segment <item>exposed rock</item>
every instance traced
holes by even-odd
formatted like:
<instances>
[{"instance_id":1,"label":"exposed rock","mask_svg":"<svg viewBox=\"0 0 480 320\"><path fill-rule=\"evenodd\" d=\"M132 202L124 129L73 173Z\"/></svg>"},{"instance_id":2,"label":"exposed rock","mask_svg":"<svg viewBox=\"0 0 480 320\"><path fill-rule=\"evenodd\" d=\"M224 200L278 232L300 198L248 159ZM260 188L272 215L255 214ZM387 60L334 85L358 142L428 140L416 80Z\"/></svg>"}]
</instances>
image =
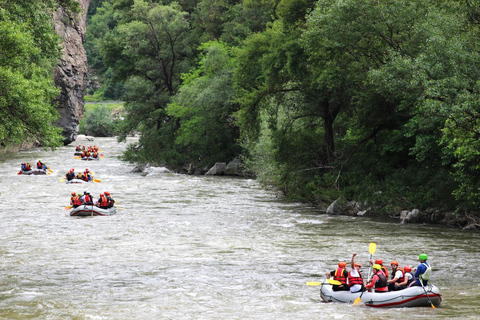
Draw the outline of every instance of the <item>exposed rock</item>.
<instances>
[{"instance_id":1,"label":"exposed rock","mask_svg":"<svg viewBox=\"0 0 480 320\"><path fill-rule=\"evenodd\" d=\"M225 162L218 162L205 174L208 175L224 175L226 170L227 166Z\"/></svg>"},{"instance_id":2,"label":"exposed rock","mask_svg":"<svg viewBox=\"0 0 480 320\"><path fill-rule=\"evenodd\" d=\"M241 175L240 167L241 163L239 159L237 158L228 163L228 164L225 171L225 175Z\"/></svg>"},{"instance_id":3,"label":"exposed rock","mask_svg":"<svg viewBox=\"0 0 480 320\"><path fill-rule=\"evenodd\" d=\"M75 140L76 141L93 141L94 139L94 137L93 136L79 135L78 135Z\"/></svg>"},{"instance_id":4,"label":"exposed rock","mask_svg":"<svg viewBox=\"0 0 480 320\"><path fill-rule=\"evenodd\" d=\"M80 121L84 113L84 94L86 86L87 74L87 61L86 52L83 46L85 39L87 11L91 0L76 0L80 5L81 10L78 14L72 13L67 13L62 7L52 14L56 33L60 36L63 41L62 46L62 56L59 62L59 66L54 71L55 84L61 88L61 92L54 102L58 104L57 109L60 115L57 125L63 129L64 142L65 146L75 140L77 135Z\"/></svg>"},{"instance_id":5,"label":"exposed rock","mask_svg":"<svg viewBox=\"0 0 480 320\"><path fill-rule=\"evenodd\" d=\"M327 209L326 213L329 214L333 215L337 215L342 213L342 209L341 208L337 203L338 200L335 200Z\"/></svg>"}]
</instances>

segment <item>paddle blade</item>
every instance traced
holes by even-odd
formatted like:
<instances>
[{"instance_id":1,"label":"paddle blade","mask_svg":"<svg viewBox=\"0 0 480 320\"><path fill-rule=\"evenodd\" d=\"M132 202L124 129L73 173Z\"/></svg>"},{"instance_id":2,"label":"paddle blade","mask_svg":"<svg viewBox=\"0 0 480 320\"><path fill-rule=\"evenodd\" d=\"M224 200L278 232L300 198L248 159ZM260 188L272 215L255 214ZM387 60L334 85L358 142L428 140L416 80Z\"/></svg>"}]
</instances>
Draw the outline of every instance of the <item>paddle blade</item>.
<instances>
[{"instance_id":1,"label":"paddle blade","mask_svg":"<svg viewBox=\"0 0 480 320\"><path fill-rule=\"evenodd\" d=\"M331 279L327 279L327 282L332 285L340 285L343 284L339 281Z\"/></svg>"},{"instance_id":2,"label":"paddle blade","mask_svg":"<svg viewBox=\"0 0 480 320\"><path fill-rule=\"evenodd\" d=\"M355 299L353 303L353 305L357 305L361 303L361 298L359 297Z\"/></svg>"},{"instance_id":3,"label":"paddle blade","mask_svg":"<svg viewBox=\"0 0 480 320\"><path fill-rule=\"evenodd\" d=\"M94 182L99 183L102 181L99 179L93 179Z\"/></svg>"},{"instance_id":4,"label":"paddle blade","mask_svg":"<svg viewBox=\"0 0 480 320\"><path fill-rule=\"evenodd\" d=\"M436 308L432 303L431 305L434 310Z\"/></svg>"},{"instance_id":5,"label":"paddle blade","mask_svg":"<svg viewBox=\"0 0 480 320\"><path fill-rule=\"evenodd\" d=\"M66 206L64 209L64 210L68 210L72 208L71 204L70 206Z\"/></svg>"},{"instance_id":6,"label":"paddle blade","mask_svg":"<svg viewBox=\"0 0 480 320\"><path fill-rule=\"evenodd\" d=\"M76 159L80 159L82 157L78 156L73 157Z\"/></svg>"},{"instance_id":7,"label":"paddle blade","mask_svg":"<svg viewBox=\"0 0 480 320\"><path fill-rule=\"evenodd\" d=\"M374 254L376 250L376 243L370 243L369 248L369 252L370 254Z\"/></svg>"},{"instance_id":8,"label":"paddle blade","mask_svg":"<svg viewBox=\"0 0 480 320\"><path fill-rule=\"evenodd\" d=\"M323 284L320 282L307 282L306 285L309 286L318 286Z\"/></svg>"},{"instance_id":9,"label":"paddle blade","mask_svg":"<svg viewBox=\"0 0 480 320\"><path fill-rule=\"evenodd\" d=\"M62 179L62 180L59 181L62 182L66 181L66 179Z\"/></svg>"},{"instance_id":10,"label":"paddle blade","mask_svg":"<svg viewBox=\"0 0 480 320\"><path fill-rule=\"evenodd\" d=\"M17 173L18 175L22 174L22 171L21 171Z\"/></svg>"},{"instance_id":11,"label":"paddle blade","mask_svg":"<svg viewBox=\"0 0 480 320\"><path fill-rule=\"evenodd\" d=\"M49 168L51 167L47 167L47 170L52 173L53 171Z\"/></svg>"}]
</instances>

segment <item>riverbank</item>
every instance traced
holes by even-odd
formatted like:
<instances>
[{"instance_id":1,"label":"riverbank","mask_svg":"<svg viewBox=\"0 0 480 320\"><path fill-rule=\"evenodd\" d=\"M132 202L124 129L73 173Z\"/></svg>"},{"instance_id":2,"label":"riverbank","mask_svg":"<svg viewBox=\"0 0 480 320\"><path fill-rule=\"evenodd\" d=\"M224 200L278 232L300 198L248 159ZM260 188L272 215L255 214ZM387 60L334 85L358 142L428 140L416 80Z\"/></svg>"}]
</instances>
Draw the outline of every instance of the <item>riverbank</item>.
<instances>
[{"instance_id":1,"label":"riverbank","mask_svg":"<svg viewBox=\"0 0 480 320\"><path fill-rule=\"evenodd\" d=\"M467 230L480 230L480 213L472 212L458 212L446 211L436 208L429 208L425 210L421 210L417 209L407 210L400 208L390 208L387 212L383 207L367 206L359 202L338 199L328 206L319 205L326 214L365 217L385 217L397 219L400 224L409 224L413 223L422 224L439 224Z\"/></svg>"}]
</instances>

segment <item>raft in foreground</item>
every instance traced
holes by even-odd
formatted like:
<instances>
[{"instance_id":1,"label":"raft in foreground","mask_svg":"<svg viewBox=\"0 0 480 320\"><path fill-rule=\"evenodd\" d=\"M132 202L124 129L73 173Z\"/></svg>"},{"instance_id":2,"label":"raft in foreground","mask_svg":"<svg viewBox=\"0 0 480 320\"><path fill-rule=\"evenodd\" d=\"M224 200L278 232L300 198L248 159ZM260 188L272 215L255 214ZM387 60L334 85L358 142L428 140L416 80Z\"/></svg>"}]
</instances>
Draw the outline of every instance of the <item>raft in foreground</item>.
<instances>
[{"instance_id":1,"label":"raft in foreground","mask_svg":"<svg viewBox=\"0 0 480 320\"><path fill-rule=\"evenodd\" d=\"M361 300L362 304L371 307L396 308L399 307L431 307L431 305L424 290L421 286L416 286L401 290L384 293L366 292L362 295ZM356 293L351 293L348 291L333 291L332 286L328 284L322 284L320 291L320 296L324 302L332 302L353 303L361 294L360 292ZM431 301L436 308L441 304L442 298L438 288L433 285L427 285L425 288Z\"/></svg>"},{"instance_id":2,"label":"raft in foreground","mask_svg":"<svg viewBox=\"0 0 480 320\"><path fill-rule=\"evenodd\" d=\"M113 207L107 209L103 209L93 205L81 205L81 206L71 209L70 213L70 216L108 216L112 215L116 213L116 209L117 208Z\"/></svg>"}]
</instances>

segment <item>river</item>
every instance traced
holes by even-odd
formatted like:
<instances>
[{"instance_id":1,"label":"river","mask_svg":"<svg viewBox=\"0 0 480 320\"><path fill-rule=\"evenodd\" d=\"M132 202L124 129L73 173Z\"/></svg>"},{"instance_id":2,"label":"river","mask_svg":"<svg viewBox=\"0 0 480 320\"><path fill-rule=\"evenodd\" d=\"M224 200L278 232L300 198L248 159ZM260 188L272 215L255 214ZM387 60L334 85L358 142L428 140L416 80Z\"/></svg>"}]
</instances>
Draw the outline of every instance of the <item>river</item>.
<instances>
[{"instance_id":1,"label":"river","mask_svg":"<svg viewBox=\"0 0 480 320\"><path fill-rule=\"evenodd\" d=\"M480 236L478 232L431 225L400 225L397 221L325 215L310 207L296 203L284 203L273 190L265 189L254 180L241 178L193 176L154 172L146 177L131 172L132 166L117 159L126 146L112 138L96 138L93 142L76 142L56 150L33 149L6 156L0 163L0 319L361 319L449 319L453 318L478 319L480 295ZM353 252L358 252L358 258L367 272L369 242L378 243L374 258L382 258L386 263L396 259L403 265L417 266L418 253L426 252L433 267L432 281L442 290L443 302L440 308L379 309L321 302L318 287L306 287L306 281L321 281L327 271L333 270L339 260L349 260ZM69 204L70 192L90 191L96 200L100 192L109 191L120 207L116 215L104 217L70 217L64 208ZM68 185L59 181L70 168L78 170L89 168L101 182L84 185ZM89 162L73 159L74 144L97 144L105 157L99 161ZM40 158L53 170L53 174L41 176L16 175L22 162L35 162Z\"/></svg>"}]
</instances>

